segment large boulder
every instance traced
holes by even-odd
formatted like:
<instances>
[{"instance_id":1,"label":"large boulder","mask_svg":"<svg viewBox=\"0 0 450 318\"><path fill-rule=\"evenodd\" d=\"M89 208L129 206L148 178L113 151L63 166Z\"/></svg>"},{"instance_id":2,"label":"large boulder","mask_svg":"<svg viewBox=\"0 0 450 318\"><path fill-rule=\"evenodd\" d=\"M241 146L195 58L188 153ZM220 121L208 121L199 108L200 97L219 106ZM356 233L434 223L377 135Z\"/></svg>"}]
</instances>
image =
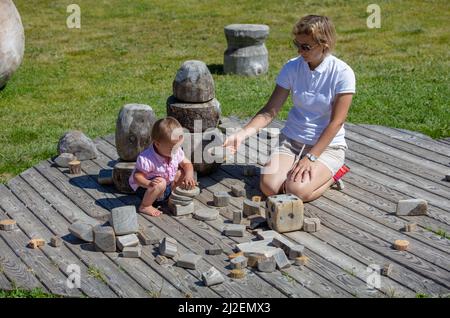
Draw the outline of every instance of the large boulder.
<instances>
[{"instance_id":1,"label":"large boulder","mask_svg":"<svg viewBox=\"0 0 450 318\"><path fill-rule=\"evenodd\" d=\"M98 156L98 152L96 147L92 140L83 133L84 132L74 130L67 132L63 135L59 141L57 149L59 155L63 153L70 153L76 156L78 160L87 160L94 159Z\"/></svg>"},{"instance_id":2,"label":"large boulder","mask_svg":"<svg viewBox=\"0 0 450 318\"><path fill-rule=\"evenodd\" d=\"M154 111L149 105L139 104L126 104L120 111L116 124L115 140L117 152L121 160L133 162L137 159L138 155L152 143L151 134L152 128L157 119Z\"/></svg>"},{"instance_id":3,"label":"large boulder","mask_svg":"<svg viewBox=\"0 0 450 318\"><path fill-rule=\"evenodd\" d=\"M176 76L173 82L173 95L179 100L184 102L201 103L209 101L215 97L214 82L212 75L204 62L196 60L190 60L183 63L181 67L177 72Z\"/></svg>"},{"instance_id":4,"label":"large boulder","mask_svg":"<svg viewBox=\"0 0 450 318\"><path fill-rule=\"evenodd\" d=\"M18 68L22 62L24 53L25 41L24 30L20 16L14 4L11 0L0 0L0 89L4 87L9 79Z\"/></svg>"}]
</instances>

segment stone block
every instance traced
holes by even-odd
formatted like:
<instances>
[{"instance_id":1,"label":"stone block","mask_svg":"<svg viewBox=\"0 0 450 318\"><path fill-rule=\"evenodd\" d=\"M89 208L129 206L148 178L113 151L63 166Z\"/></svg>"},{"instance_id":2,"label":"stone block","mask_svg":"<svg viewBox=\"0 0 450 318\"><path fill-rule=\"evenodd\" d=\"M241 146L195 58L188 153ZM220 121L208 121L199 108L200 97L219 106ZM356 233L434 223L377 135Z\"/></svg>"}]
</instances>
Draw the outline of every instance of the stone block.
<instances>
[{"instance_id":1,"label":"stone block","mask_svg":"<svg viewBox=\"0 0 450 318\"><path fill-rule=\"evenodd\" d=\"M111 226L104 226L98 225L93 228L95 248L101 251L106 252L115 252L116 250L116 239L115 235L114 230Z\"/></svg>"},{"instance_id":2,"label":"stone block","mask_svg":"<svg viewBox=\"0 0 450 318\"><path fill-rule=\"evenodd\" d=\"M301 229L303 225L304 213L304 209L302 200L293 194L284 194L280 195L269 196L266 201L266 217L268 225L270 228L280 233L295 231Z\"/></svg>"},{"instance_id":3,"label":"stone block","mask_svg":"<svg viewBox=\"0 0 450 318\"><path fill-rule=\"evenodd\" d=\"M247 258L244 256L240 256L235 258L234 258L230 260L230 264L232 269L243 269L247 267Z\"/></svg>"},{"instance_id":4,"label":"stone block","mask_svg":"<svg viewBox=\"0 0 450 318\"><path fill-rule=\"evenodd\" d=\"M134 205L127 206L123 206L111 209L111 214L110 223L114 230L117 236L131 234L138 232L138 223L137 218L136 209Z\"/></svg>"},{"instance_id":5,"label":"stone block","mask_svg":"<svg viewBox=\"0 0 450 318\"><path fill-rule=\"evenodd\" d=\"M205 208L201 209L194 211L193 216L196 219L203 221L209 221L216 220L219 216L219 211L215 209L211 208Z\"/></svg>"},{"instance_id":6,"label":"stone block","mask_svg":"<svg viewBox=\"0 0 450 318\"><path fill-rule=\"evenodd\" d=\"M139 245L139 240L136 234L127 234L129 235L120 236L116 237L116 242L118 250L122 251L125 247L135 247Z\"/></svg>"},{"instance_id":7,"label":"stone block","mask_svg":"<svg viewBox=\"0 0 450 318\"><path fill-rule=\"evenodd\" d=\"M160 254L167 257L172 258L177 255L177 241L174 239L170 237L165 237L161 242L159 246L159 250Z\"/></svg>"},{"instance_id":8,"label":"stone block","mask_svg":"<svg viewBox=\"0 0 450 318\"><path fill-rule=\"evenodd\" d=\"M300 244L296 244L290 248L288 254L287 252L288 257L290 260L294 260L297 258L302 256L304 251L304 246Z\"/></svg>"},{"instance_id":9,"label":"stone block","mask_svg":"<svg viewBox=\"0 0 450 318\"><path fill-rule=\"evenodd\" d=\"M243 237L246 229L245 225L237 224L226 224L224 227L223 231L224 235L228 236L237 237Z\"/></svg>"},{"instance_id":10,"label":"stone block","mask_svg":"<svg viewBox=\"0 0 450 318\"><path fill-rule=\"evenodd\" d=\"M202 273L202 280L205 286L211 286L223 283L225 280L225 279L221 273L214 267L212 267L206 272Z\"/></svg>"},{"instance_id":11,"label":"stone block","mask_svg":"<svg viewBox=\"0 0 450 318\"><path fill-rule=\"evenodd\" d=\"M263 272L270 273L275 271L277 265L274 257L272 256L270 257L265 257L258 260L257 265L258 271Z\"/></svg>"},{"instance_id":12,"label":"stone block","mask_svg":"<svg viewBox=\"0 0 450 318\"><path fill-rule=\"evenodd\" d=\"M392 272L393 266L392 262L384 265L381 271L381 274L384 276L390 276Z\"/></svg>"},{"instance_id":13,"label":"stone block","mask_svg":"<svg viewBox=\"0 0 450 318\"><path fill-rule=\"evenodd\" d=\"M259 202L255 202L251 200L247 199L244 199L243 204L243 213L244 217L248 217L248 216L256 214L260 215L261 210L260 212L261 207Z\"/></svg>"},{"instance_id":14,"label":"stone block","mask_svg":"<svg viewBox=\"0 0 450 318\"><path fill-rule=\"evenodd\" d=\"M179 205L180 206L186 206L192 203L193 202L192 199L190 201L182 200L178 200L174 198L172 197L174 196L170 196L168 200L168 203L173 206Z\"/></svg>"},{"instance_id":15,"label":"stone block","mask_svg":"<svg viewBox=\"0 0 450 318\"><path fill-rule=\"evenodd\" d=\"M220 191L221 192L216 192L213 194L213 198L214 204L216 207L224 207L228 205L229 205L231 196L226 192Z\"/></svg>"},{"instance_id":16,"label":"stone block","mask_svg":"<svg viewBox=\"0 0 450 318\"><path fill-rule=\"evenodd\" d=\"M278 248L276 252L272 255L275 260L276 264L278 269L282 269L290 267L291 264L286 256L285 252L280 248Z\"/></svg>"},{"instance_id":17,"label":"stone block","mask_svg":"<svg viewBox=\"0 0 450 318\"><path fill-rule=\"evenodd\" d=\"M211 255L220 255L223 251L223 249L219 246L215 244L211 247L207 249L206 250L206 254Z\"/></svg>"},{"instance_id":18,"label":"stone block","mask_svg":"<svg viewBox=\"0 0 450 318\"><path fill-rule=\"evenodd\" d=\"M420 199L408 199L404 200L399 200L398 202L396 211L396 215L401 216L410 216L427 215L428 213L428 204L426 200Z\"/></svg>"},{"instance_id":19,"label":"stone block","mask_svg":"<svg viewBox=\"0 0 450 318\"><path fill-rule=\"evenodd\" d=\"M194 202L191 202L187 205L180 205L172 204L170 201L168 204L169 209L174 216L180 216L192 214L194 211Z\"/></svg>"},{"instance_id":20,"label":"stone block","mask_svg":"<svg viewBox=\"0 0 450 318\"><path fill-rule=\"evenodd\" d=\"M130 247L124 247L122 251L122 256L125 258L137 258L141 257L142 248L139 244L138 246Z\"/></svg>"},{"instance_id":21,"label":"stone block","mask_svg":"<svg viewBox=\"0 0 450 318\"><path fill-rule=\"evenodd\" d=\"M247 257L252 254L257 255L261 255L267 257L271 256L276 251L277 247L272 246L272 239L267 239L269 240L264 240L254 241L237 244L236 248L241 252L243 253L243 255Z\"/></svg>"},{"instance_id":22,"label":"stone block","mask_svg":"<svg viewBox=\"0 0 450 318\"><path fill-rule=\"evenodd\" d=\"M256 268L258 264L258 262L262 259L267 258L263 255L259 254L248 254L247 259L247 266L254 268Z\"/></svg>"},{"instance_id":23,"label":"stone block","mask_svg":"<svg viewBox=\"0 0 450 318\"><path fill-rule=\"evenodd\" d=\"M234 269L230 271L229 276L232 278L237 279L241 279L245 277L245 271L242 269Z\"/></svg>"},{"instance_id":24,"label":"stone block","mask_svg":"<svg viewBox=\"0 0 450 318\"><path fill-rule=\"evenodd\" d=\"M243 214L241 210L234 210L233 213L233 224L241 224L243 216Z\"/></svg>"},{"instance_id":25,"label":"stone block","mask_svg":"<svg viewBox=\"0 0 450 318\"><path fill-rule=\"evenodd\" d=\"M261 231L257 234L257 238L261 240L266 240L281 236L279 233L273 230L269 230L267 231Z\"/></svg>"},{"instance_id":26,"label":"stone block","mask_svg":"<svg viewBox=\"0 0 450 318\"><path fill-rule=\"evenodd\" d=\"M248 216L247 220L249 220L250 224L248 227L251 229L257 229L255 228L266 226L267 224L266 218L259 215L251 215L249 216Z\"/></svg>"},{"instance_id":27,"label":"stone block","mask_svg":"<svg viewBox=\"0 0 450 318\"><path fill-rule=\"evenodd\" d=\"M146 227L148 228L140 229L137 234L137 235L142 245L151 245L158 244L160 240L160 238L156 233L151 227Z\"/></svg>"},{"instance_id":28,"label":"stone block","mask_svg":"<svg viewBox=\"0 0 450 318\"><path fill-rule=\"evenodd\" d=\"M191 269L196 270L198 265L198 263L202 258L202 256L191 253L188 253L181 255L177 261L176 265L183 268Z\"/></svg>"},{"instance_id":29,"label":"stone block","mask_svg":"<svg viewBox=\"0 0 450 318\"><path fill-rule=\"evenodd\" d=\"M174 193L181 196L193 198L198 195L200 194L200 189L197 187L192 188L194 189L184 189L180 187L176 187L174 190Z\"/></svg>"},{"instance_id":30,"label":"stone block","mask_svg":"<svg viewBox=\"0 0 450 318\"><path fill-rule=\"evenodd\" d=\"M155 261L160 265L164 265L169 263L169 261L165 256L161 255L157 255L155 258Z\"/></svg>"},{"instance_id":31,"label":"stone block","mask_svg":"<svg viewBox=\"0 0 450 318\"><path fill-rule=\"evenodd\" d=\"M98 156L98 152L94 142L81 131L69 131L64 134L60 139L57 146L58 154L66 153L70 153L74 155L78 160L82 161L87 160L94 159Z\"/></svg>"},{"instance_id":32,"label":"stone block","mask_svg":"<svg viewBox=\"0 0 450 318\"><path fill-rule=\"evenodd\" d=\"M232 194L236 197L244 197L246 196L246 192L245 188L241 185L237 184L239 185L233 185L231 186L231 190Z\"/></svg>"},{"instance_id":33,"label":"stone block","mask_svg":"<svg viewBox=\"0 0 450 318\"><path fill-rule=\"evenodd\" d=\"M320 220L317 218L305 218L303 224L303 231L310 233L316 232L318 228L320 229ZM318 226L319 224L319 227Z\"/></svg>"},{"instance_id":34,"label":"stone block","mask_svg":"<svg viewBox=\"0 0 450 318\"><path fill-rule=\"evenodd\" d=\"M203 61L195 60L189 60L184 62L178 70L175 78L173 82L173 93L176 98L182 101L194 103L199 103L206 102L214 98L215 94L214 81L212 76L207 66Z\"/></svg>"},{"instance_id":35,"label":"stone block","mask_svg":"<svg viewBox=\"0 0 450 318\"><path fill-rule=\"evenodd\" d=\"M57 236L55 236L51 237L51 238L49 246L50 244L51 246L56 248L57 247L61 247L63 243L62 239L61 238Z\"/></svg>"},{"instance_id":36,"label":"stone block","mask_svg":"<svg viewBox=\"0 0 450 318\"><path fill-rule=\"evenodd\" d=\"M91 224L87 224L81 221L77 221L69 226L69 231L73 236L77 237L77 238L87 242L93 242L94 240L93 227Z\"/></svg>"}]
</instances>

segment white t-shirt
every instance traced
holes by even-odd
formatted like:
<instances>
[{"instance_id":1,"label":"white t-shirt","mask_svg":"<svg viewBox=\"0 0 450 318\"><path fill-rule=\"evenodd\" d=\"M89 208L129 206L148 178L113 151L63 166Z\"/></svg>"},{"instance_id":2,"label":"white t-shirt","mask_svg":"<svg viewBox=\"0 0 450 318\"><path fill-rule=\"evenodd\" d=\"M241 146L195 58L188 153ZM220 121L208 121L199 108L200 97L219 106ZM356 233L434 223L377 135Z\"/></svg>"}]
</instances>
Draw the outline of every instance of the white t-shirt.
<instances>
[{"instance_id":1,"label":"white t-shirt","mask_svg":"<svg viewBox=\"0 0 450 318\"><path fill-rule=\"evenodd\" d=\"M343 61L332 55L327 55L321 63L315 70L311 71L308 65L301 56L289 60L282 68L276 80L277 85L290 90L293 102L293 106L288 115L285 127L281 131L286 136L297 141L310 145L314 145L317 141L322 133L329 123L331 118L332 105L336 94L343 93L355 93L355 76L353 70ZM346 145L345 138L345 130L343 126L329 145Z\"/></svg>"}]
</instances>

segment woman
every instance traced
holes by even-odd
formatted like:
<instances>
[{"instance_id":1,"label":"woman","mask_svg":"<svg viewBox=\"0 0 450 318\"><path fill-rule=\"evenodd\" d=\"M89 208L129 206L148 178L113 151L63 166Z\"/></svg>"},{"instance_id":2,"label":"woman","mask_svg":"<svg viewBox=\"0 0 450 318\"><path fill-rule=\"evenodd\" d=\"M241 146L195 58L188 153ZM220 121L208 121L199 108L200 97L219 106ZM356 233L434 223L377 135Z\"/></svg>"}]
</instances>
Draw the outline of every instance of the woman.
<instances>
[{"instance_id":1,"label":"woman","mask_svg":"<svg viewBox=\"0 0 450 318\"><path fill-rule=\"evenodd\" d=\"M331 20L324 16L309 15L302 18L294 25L293 32L294 38L293 42L298 51L299 56L288 61L283 67L276 80L276 86L268 102L243 129L226 139L224 146L236 151L245 139L268 125L277 115L291 92L294 106L290 111L285 125L280 134L280 144L273 152L270 159L261 171L260 189L267 196L282 193L293 193L306 202L317 198L334 183L333 177L344 163L346 147L344 125L355 91L355 77L352 69L344 62L331 54L336 42L336 32Z\"/></svg>"}]
</instances>

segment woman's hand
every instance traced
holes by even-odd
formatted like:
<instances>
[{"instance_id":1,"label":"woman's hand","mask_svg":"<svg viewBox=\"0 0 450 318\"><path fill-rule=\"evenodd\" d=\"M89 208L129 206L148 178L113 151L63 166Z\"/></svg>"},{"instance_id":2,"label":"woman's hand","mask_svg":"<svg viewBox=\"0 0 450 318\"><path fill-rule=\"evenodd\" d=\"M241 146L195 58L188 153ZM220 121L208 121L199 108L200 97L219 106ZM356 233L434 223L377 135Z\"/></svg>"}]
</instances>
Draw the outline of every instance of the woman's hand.
<instances>
[{"instance_id":1,"label":"woman's hand","mask_svg":"<svg viewBox=\"0 0 450 318\"><path fill-rule=\"evenodd\" d=\"M233 154L236 153L241 144L245 139L245 137L242 133L242 131L240 131L227 137L222 147L229 148Z\"/></svg>"},{"instance_id":2,"label":"woman's hand","mask_svg":"<svg viewBox=\"0 0 450 318\"><path fill-rule=\"evenodd\" d=\"M287 176L289 180L296 182L296 181L301 180L302 183L310 180L313 178L314 164L314 163L310 161L307 157L304 157L296 163L289 172Z\"/></svg>"}]
</instances>

